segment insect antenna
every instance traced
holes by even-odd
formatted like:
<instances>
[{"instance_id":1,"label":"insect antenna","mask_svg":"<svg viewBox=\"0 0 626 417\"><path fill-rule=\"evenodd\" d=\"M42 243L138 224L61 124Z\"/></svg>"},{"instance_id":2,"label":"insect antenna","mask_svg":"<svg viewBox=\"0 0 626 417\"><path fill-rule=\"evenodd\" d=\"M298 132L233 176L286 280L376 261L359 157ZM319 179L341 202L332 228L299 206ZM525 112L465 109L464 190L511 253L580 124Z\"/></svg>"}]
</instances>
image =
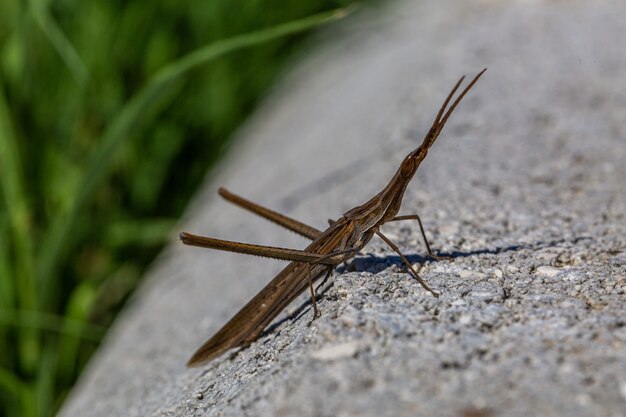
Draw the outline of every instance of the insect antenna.
<instances>
[{"instance_id":1,"label":"insect antenna","mask_svg":"<svg viewBox=\"0 0 626 417\"><path fill-rule=\"evenodd\" d=\"M463 98L469 91L488 68L484 68L482 71L477 74L474 78L465 88L462 92L457 98L452 105L446 112L445 116L443 118L439 123L437 129L437 135L439 134L445 124L452 113ZM464 77L462 77L459 81L452 92L453 93L457 88L460 84ZM448 98L443 106L447 105L449 98Z\"/></svg>"},{"instance_id":2,"label":"insect antenna","mask_svg":"<svg viewBox=\"0 0 626 417\"><path fill-rule=\"evenodd\" d=\"M450 101L459 87L465 78L464 74L457 82L449 94L440 108L431 128L432 131L435 131L440 122L442 116Z\"/></svg>"},{"instance_id":3,"label":"insect antenna","mask_svg":"<svg viewBox=\"0 0 626 417\"><path fill-rule=\"evenodd\" d=\"M437 138L448 119L456 107L467 93L479 79L486 70L486 68L479 72L461 93L446 112L446 109L450 101L464 80L465 76L462 76L457 82L445 100L438 113L422 145L422 148L430 148Z\"/></svg>"}]
</instances>

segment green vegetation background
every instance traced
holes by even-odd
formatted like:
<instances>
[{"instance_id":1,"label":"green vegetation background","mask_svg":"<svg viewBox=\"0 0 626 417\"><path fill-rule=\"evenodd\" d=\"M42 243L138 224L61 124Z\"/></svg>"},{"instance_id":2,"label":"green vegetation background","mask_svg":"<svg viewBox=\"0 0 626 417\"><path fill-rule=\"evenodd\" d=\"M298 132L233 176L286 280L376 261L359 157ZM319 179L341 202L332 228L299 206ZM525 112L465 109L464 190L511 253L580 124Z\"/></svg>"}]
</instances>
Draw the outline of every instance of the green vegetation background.
<instances>
[{"instance_id":1,"label":"green vegetation background","mask_svg":"<svg viewBox=\"0 0 626 417\"><path fill-rule=\"evenodd\" d=\"M204 0L54 0L0 0L0 416L44 417L55 413L127 297L137 285L144 270L158 252L197 186L226 148L230 134L242 122L296 51L301 51L310 29L341 16L334 8L348 5L349 1L281 0Z\"/></svg>"}]
</instances>

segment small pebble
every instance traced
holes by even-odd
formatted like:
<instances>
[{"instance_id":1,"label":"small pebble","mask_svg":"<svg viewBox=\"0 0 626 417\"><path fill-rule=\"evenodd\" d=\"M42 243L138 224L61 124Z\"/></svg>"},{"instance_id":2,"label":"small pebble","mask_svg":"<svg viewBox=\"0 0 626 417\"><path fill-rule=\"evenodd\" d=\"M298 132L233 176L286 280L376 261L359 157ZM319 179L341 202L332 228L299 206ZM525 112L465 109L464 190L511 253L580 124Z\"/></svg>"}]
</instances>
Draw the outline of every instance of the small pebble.
<instances>
[{"instance_id":1,"label":"small pebble","mask_svg":"<svg viewBox=\"0 0 626 417\"><path fill-rule=\"evenodd\" d=\"M323 361L330 361L350 357L354 357L358 350L358 345L354 342L346 342L346 343L330 346L325 347L311 353L311 357L318 360Z\"/></svg>"},{"instance_id":2,"label":"small pebble","mask_svg":"<svg viewBox=\"0 0 626 417\"><path fill-rule=\"evenodd\" d=\"M626 381L622 381L620 384L619 389L620 387L620 393L623 399L626 400Z\"/></svg>"},{"instance_id":3,"label":"small pebble","mask_svg":"<svg viewBox=\"0 0 626 417\"><path fill-rule=\"evenodd\" d=\"M459 272L459 277L463 279L470 278L468 277L485 278L486 276L487 275L483 273L470 270L463 270Z\"/></svg>"},{"instance_id":4,"label":"small pebble","mask_svg":"<svg viewBox=\"0 0 626 417\"><path fill-rule=\"evenodd\" d=\"M463 279L470 277L473 275L473 272L469 270L463 270L459 272L459 277Z\"/></svg>"},{"instance_id":5,"label":"small pebble","mask_svg":"<svg viewBox=\"0 0 626 417\"><path fill-rule=\"evenodd\" d=\"M561 271L560 269L549 266L541 266L536 269L535 273L536 275L540 275L548 277L553 277L560 273Z\"/></svg>"},{"instance_id":6,"label":"small pebble","mask_svg":"<svg viewBox=\"0 0 626 417\"><path fill-rule=\"evenodd\" d=\"M467 325L472 322L472 315L468 314L465 314L461 315L458 321L460 325Z\"/></svg>"}]
</instances>

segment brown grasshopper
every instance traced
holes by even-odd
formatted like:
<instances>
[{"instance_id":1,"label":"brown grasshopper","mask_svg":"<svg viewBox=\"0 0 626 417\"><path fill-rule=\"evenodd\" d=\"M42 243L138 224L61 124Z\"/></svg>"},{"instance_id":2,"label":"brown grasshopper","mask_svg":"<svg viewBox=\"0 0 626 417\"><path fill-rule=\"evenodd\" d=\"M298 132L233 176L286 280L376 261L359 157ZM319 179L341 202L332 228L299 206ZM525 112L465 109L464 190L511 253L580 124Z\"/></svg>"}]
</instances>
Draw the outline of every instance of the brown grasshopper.
<instances>
[{"instance_id":1,"label":"brown grasshopper","mask_svg":"<svg viewBox=\"0 0 626 417\"><path fill-rule=\"evenodd\" d=\"M432 251L426 237L420 217L416 215L397 216L406 188L457 105L487 69L484 69L472 80L446 111L450 101L464 79L461 77L445 100L422 144L406 156L398 170L385 188L367 202L348 211L336 221L330 221L330 227L322 231L247 200L220 187L219 194L229 201L313 241L303 250L298 250L241 243L193 235L185 232L179 233L183 244L291 261L273 280L254 297L211 338L198 349L188 362L187 366L198 366L220 355L231 348L248 345L257 339L278 314L299 295L309 287L314 311L313 320L318 316L318 311L313 283L325 275L324 282L337 265L353 257L376 235L389 245L399 256L408 269L424 288L437 298L438 294L427 285L396 245L380 232L380 226L389 222L405 220L416 220L418 224L429 255L434 258L438 258Z\"/></svg>"}]
</instances>

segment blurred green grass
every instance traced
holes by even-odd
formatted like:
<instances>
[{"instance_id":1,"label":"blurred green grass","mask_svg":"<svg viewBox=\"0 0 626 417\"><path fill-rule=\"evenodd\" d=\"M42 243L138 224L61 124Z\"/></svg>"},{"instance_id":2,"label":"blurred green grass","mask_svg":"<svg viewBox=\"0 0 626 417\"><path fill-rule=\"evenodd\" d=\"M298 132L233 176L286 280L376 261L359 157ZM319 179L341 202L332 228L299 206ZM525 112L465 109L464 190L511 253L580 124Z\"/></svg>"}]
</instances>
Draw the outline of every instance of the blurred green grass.
<instances>
[{"instance_id":1,"label":"blurred green grass","mask_svg":"<svg viewBox=\"0 0 626 417\"><path fill-rule=\"evenodd\" d=\"M154 258L201 180L227 147L229 136L250 112L294 54L301 50L311 29L342 16L350 1L241 1L234 8L228 0L195 1L187 0L128 1L112 0L2 0L0 10L0 416L44 417L55 413L126 298L136 286L146 266Z\"/></svg>"}]
</instances>

